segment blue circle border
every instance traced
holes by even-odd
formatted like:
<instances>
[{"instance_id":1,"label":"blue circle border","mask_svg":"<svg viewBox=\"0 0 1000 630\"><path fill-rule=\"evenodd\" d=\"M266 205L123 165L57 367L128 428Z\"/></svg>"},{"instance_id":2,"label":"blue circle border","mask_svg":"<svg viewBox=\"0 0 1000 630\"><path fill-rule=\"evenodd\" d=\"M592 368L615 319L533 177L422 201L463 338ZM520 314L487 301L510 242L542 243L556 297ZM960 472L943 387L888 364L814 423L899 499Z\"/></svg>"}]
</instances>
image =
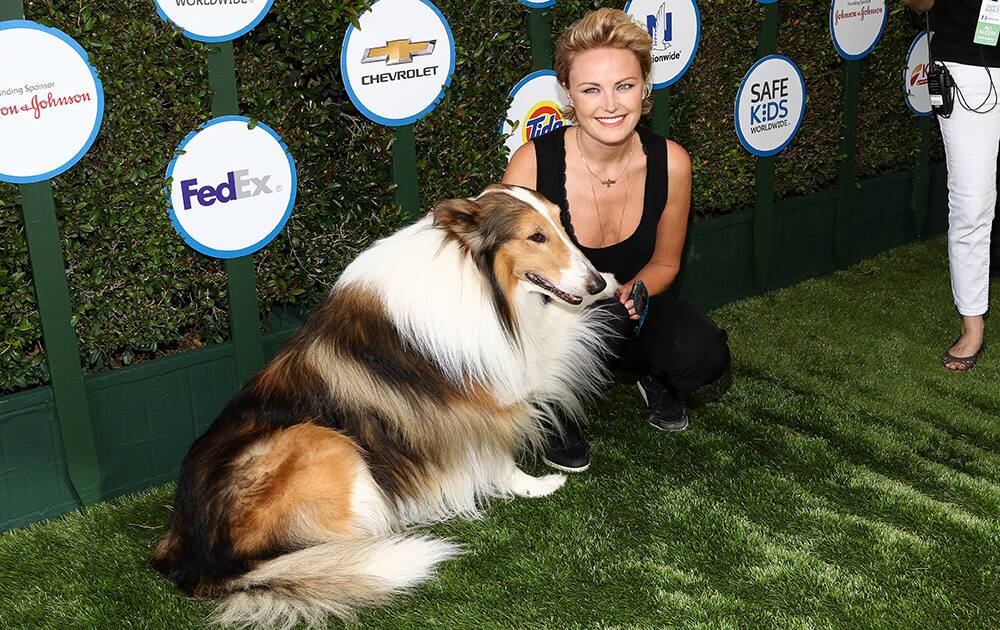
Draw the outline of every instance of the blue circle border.
<instances>
[{"instance_id":1,"label":"blue circle border","mask_svg":"<svg viewBox=\"0 0 1000 630\"><path fill-rule=\"evenodd\" d=\"M236 258L251 254L261 249L271 242L284 227L291 215L297 196L297 172L294 161L286 145L275 131L267 125L258 121L256 126L261 128L273 137L283 149L288 160L291 172L291 192L288 206L277 226L267 235L255 244L239 250L219 250L205 246L184 230L176 216L172 203L171 192L172 174L178 158L183 154L184 147L199 133L209 127L223 122L236 121L251 123L250 119L243 116L228 115L215 118L203 124L197 129L189 133L177 147L166 171L164 191L166 195L168 215L174 228L189 246L199 252L208 256L225 259Z\"/></svg>"},{"instance_id":2,"label":"blue circle border","mask_svg":"<svg viewBox=\"0 0 1000 630\"><path fill-rule=\"evenodd\" d=\"M176 29L181 31L182 35L190 39L207 43L215 43L229 41L236 39L245 34L254 28L267 16L275 0L267 0L264 7L258 15L249 25L231 34L219 36L206 36L191 32L183 28L171 20L166 14L160 6L161 0L153 0L158 14L164 22Z\"/></svg>"},{"instance_id":3,"label":"blue circle border","mask_svg":"<svg viewBox=\"0 0 1000 630\"><path fill-rule=\"evenodd\" d=\"M13 176L0 173L0 181L15 184L34 183L53 178L65 172L77 163L91 148L102 125L104 109L104 96L103 87L95 67L90 64L89 57L85 50L73 39L60 30L31 21L23 20L0 21L0 31L17 28L26 28L43 32L55 36L71 46L82 58L94 78L97 94L97 114L91 134L78 153L63 165L43 174L34 176Z\"/></svg>"},{"instance_id":4,"label":"blue circle border","mask_svg":"<svg viewBox=\"0 0 1000 630\"><path fill-rule=\"evenodd\" d=\"M807 96L803 74L795 62L785 55L771 54L756 61L743 78L734 103L734 118L735 128L740 142L747 151L758 157L769 157L781 152L790 144L797 134L803 121L806 107ZM789 63L796 72L799 78L803 96L799 120L794 130L782 145L772 150L762 151L753 148L744 136L740 127L739 108L740 99L748 79L756 68L763 63L772 59L780 59Z\"/></svg>"},{"instance_id":5,"label":"blue circle border","mask_svg":"<svg viewBox=\"0 0 1000 630\"><path fill-rule=\"evenodd\" d=\"M519 3L525 6L532 8L547 8L555 5L557 0L543 0L539 1L523 0L518 0Z\"/></svg>"},{"instance_id":6,"label":"blue circle border","mask_svg":"<svg viewBox=\"0 0 1000 630\"><path fill-rule=\"evenodd\" d=\"M507 108L509 108L518 91L522 89L526 84L535 79L545 76L557 77L554 70L546 69L542 69L531 73L522 78L508 94L508 103ZM506 119L500 123L499 132L502 137L504 134L504 127L506 123Z\"/></svg>"},{"instance_id":7,"label":"blue circle border","mask_svg":"<svg viewBox=\"0 0 1000 630\"><path fill-rule=\"evenodd\" d=\"M673 77L661 83L652 84L652 89L657 90L671 86L686 74L693 62L697 54L699 48L701 36L701 17L699 8L696 0L690 0L695 12L697 23L697 28L696 37L692 53L685 66ZM627 13L629 8L634 0L628 0L625 5L623 11Z\"/></svg>"},{"instance_id":8,"label":"blue circle border","mask_svg":"<svg viewBox=\"0 0 1000 630\"><path fill-rule=\"evenodd\" d=\"M357 96L349 81L346 65L347 61L347 46L349 39L355 28L353 24L349 25L344 37L341 53L341 74L350 99L357 109L369 119L382 125L394 127L411 124L431 112L444 99L446 88L450 86L455 69L457 53L453 33L448 21L438 8L428 0L417 0L432 9L437 15L445 26L449 41L451 60L446 79L441 91L431 104L417 114L401 119L391 119L379 116L365 107ZM381 0L377 0L367 10L371 10Z\"/></svg>"},{"instance_id":9,"label":"blue circle border","mask_svg":"<svg viewBox=\"0 0 1000 630\"><path fill-rule=\"evenodd\" d=\"M887 24L889 9L887 0L882 0L882 4L884 8L882 23L878 35L870 47L863 52L857 55L850 55L845 52L837 40L834 27L834 7L836 0L831 0L829 23L831 38L835 48L840 56L847 60L854 61L859 60L869 55L875 49L882 38L885 32Z\"/></svg>"},{"instance_id":10,"label":"blue circle border","mask_svg":"<svg viewBox=\"0 0 1000 630\"><path fill-rule=\"evenodd\" d=\"M933 113L933 109L927 112L922 112L913 107L907 97L909 76L908 77L909 61L914 49L921 37L928 36L928 48L930 45L930 37L928 31L922 30L916 37L911 44L906 57L907 63L903 70L903 89L904 101L911 112L918 116L922 117L931 116Z\"/></svg>"}]
</instances>

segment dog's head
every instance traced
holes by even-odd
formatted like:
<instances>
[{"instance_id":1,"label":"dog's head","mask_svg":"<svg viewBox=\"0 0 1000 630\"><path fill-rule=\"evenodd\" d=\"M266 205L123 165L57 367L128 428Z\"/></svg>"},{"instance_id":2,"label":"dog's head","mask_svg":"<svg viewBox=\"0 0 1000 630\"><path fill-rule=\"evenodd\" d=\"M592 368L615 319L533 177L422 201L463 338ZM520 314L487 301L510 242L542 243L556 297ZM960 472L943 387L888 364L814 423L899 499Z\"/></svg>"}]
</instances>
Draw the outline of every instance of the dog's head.
<instances>
[{"instance_id":1,"label":"dog's head","mask_svg":"<svg viewBox=\"0 0 1000 630\"><path fill-rule=\"evenodd\" d=\"M482 269L499 283L495 289L511 295L517 283L523 283L527 290L543 294L572 306L576 306L608 295L609 283L572 243L561 226L559 208L534 191L516 186L492 185L477 197L469 199L452 199L441 202L433 210L434 224L468 249Z\"/></svg>"}]
</instances>

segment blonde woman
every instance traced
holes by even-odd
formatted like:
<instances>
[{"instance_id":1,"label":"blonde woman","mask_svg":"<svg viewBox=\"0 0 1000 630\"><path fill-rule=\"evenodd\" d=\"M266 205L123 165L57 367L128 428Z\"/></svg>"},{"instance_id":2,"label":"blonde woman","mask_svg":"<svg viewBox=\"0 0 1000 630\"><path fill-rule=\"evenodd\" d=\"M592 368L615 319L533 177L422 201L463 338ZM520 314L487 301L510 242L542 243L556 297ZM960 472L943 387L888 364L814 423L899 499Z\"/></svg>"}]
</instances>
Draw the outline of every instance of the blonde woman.
<instances>
[{"instance_id":1,"label":"blonde woman","mask_svg":"<svg viewBox=\"0 0 1000 630\"><path fill-rule=\"evenodd\" d=\"M636 127L650 107L651 37L622 11L606 8L592 12L570 26L557 41L555 64L556 77L567 93L570 105L563 113L574 123L529 142L514 153L502 182L535 189L561 207L563 224L573 241L599 270L613 273L622 285L615 310L621 339L611 342L617 366L638 375L638 387L649 408L649 423L659 430L678 431L688 427L688 414L675 392L691 391L720 377L730 361L726 335L706 316L666 292L679 273L691 199L691 165L687 152L678 144ZM586 470L591 460L588 444L571 424L565 436L554 438L545 453L545 462L568 473ZM648 314L637 337L635 331L639 315L628 295L640 280L650 295Z\"/></svg>"}]
</instances>

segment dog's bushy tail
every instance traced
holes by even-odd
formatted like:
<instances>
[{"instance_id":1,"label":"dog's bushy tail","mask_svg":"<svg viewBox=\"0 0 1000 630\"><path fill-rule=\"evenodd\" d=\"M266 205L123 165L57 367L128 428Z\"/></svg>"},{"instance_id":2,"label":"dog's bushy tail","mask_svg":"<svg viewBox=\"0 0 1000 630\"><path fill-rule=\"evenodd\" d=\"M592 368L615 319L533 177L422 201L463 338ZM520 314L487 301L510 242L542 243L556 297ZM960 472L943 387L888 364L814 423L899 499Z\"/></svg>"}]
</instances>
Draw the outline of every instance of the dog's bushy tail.
<instances>
[{"instance_id":1,"label":"dog's bushy tail","mask_svg":"<svg viewBox=\"0 0 1000 630\"><path fill-rule=\"evenodd\" d=\"M241 627L290 629L301 620L312 626L321 626L331 616L352 621L358 608L382 604L392 596L433 576L435 564L458 555L460 549L450 542L423 536L394 536L378 539L346 539L328 542L286 554L265 562L231 582L232 592L222 598L213 620L220 624Z\"/></svg>"}]
</instances>

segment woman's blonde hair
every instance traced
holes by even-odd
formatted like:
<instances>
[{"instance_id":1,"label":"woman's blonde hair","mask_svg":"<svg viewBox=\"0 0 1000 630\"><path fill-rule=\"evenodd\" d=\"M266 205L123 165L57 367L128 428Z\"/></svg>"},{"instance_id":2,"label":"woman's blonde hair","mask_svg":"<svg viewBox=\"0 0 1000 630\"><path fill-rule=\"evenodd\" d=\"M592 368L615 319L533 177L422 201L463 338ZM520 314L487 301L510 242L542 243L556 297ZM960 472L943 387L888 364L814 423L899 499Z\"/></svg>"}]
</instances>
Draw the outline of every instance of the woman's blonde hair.
<instances>
[{"instance_id":1,"label":"woman's blonde hair","mask_svg":"<svg viewBox=\"0 0 1000 630\"><path fill-rule=\"evenodd\" d=\"M652 39L646 31L621 10L609 8L601 8L586 15L575 22L562 33L556 44L554 67L558 81L568 92L570 69L575 58L579 53L598 48L613 48L629 50L635 54L640 66L644 88L643 115L651 110L651 91L650 76L652 64L651 53ZM575 109L569 105L561 109L563 114L569 121L575 121Z\"/></svg>"}]
</instances>

